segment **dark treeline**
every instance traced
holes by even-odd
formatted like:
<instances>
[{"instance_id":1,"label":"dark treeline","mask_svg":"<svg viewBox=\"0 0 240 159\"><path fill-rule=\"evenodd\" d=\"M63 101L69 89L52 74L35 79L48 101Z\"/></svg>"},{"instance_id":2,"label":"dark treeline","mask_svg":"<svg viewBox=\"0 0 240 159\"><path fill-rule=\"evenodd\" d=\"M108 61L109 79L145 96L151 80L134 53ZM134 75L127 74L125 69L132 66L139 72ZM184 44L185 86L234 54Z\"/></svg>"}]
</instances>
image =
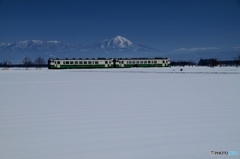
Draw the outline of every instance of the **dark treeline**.
<instances>
[{"instance_id":1,"label":"dark treeline","mask_svg":"<svg viewBox=\"0 0 240 159\"><path fill-rule=\"evenodd\" d=\"M181 67L188 66L207 66L211 67L220 66L238 66L236 67L240 66L240 60L225 60L209 59L200 59L198 63L186 61L177 61L179 62L173 61L171 62L171 66L183 66Z\"/></svg>"},{"instance_id":2,"label":"dark treeline","mask_svg":"<svg viewBox=\"0 0 240 159\"><path fill-rule=\"evenodd\" d=\"M239 54L231 60L217 60L216 58L204 59L201 58L198 63L196 63L192 61L177 61L179 62L173 61L171 62L171 66L183 66L181 67L188 66L207 66L211 67L220 66L234 66L239 67L240 65L240 54Z\"/></svg>"},{"instance_id":3,"label":"dark treeline","mask_svg":"<svg viewBox=\"0 0 240 159\"><path fill-rule=\"evenodd\" d=\"M236 67L240 66L240 55L238 60L237 58L236 58L232 60L225 60L209 59L200 59L200 61L198 63L199 66L207 66L211 67L220 66L236 66Z\"/></svg>"},{"instance_id":4,"label":"dark treeline","mask_svg":"<svg viewBox=\"0 0 240 159\"><path fill-rule=\"evenodd\" d=\"M48 65L46 64L44 64L40 67L37 65L33 63L28 65L27 67L25 65L21 64L6 64L8 65L0 63L0 67L10 67L8 68L13 67L26 68L41 68L48 67Z\"/></svg>"},{"instance_id":5,"label":"dark treeline","mask_svg":"<svg viewBox=\"0 0 240 159\"><path fill-rule=\"evenodd\" d=\"M44 67L47 67L48 66L44 58L40 57L36 58L33 62L30 58L27 57L24 57L22 61L18 64L11 63L11 61L7 60L2 60L4 61L0 62L0 67L7 68L16 67L28 69L29 68L35 68L40 69Z\"/></svg>"},{"instance_id":6,"label":"dark treeline","mask_svg":"<svg viewBox=\"0 0 240 159\"><path fill-rule=\"evenodd\" d=\"M197 64L195 62L191 61L179 61L175 62L177 61L172 61L171 64L171 66L196 66Z\"/></svg>"}]
</instances>

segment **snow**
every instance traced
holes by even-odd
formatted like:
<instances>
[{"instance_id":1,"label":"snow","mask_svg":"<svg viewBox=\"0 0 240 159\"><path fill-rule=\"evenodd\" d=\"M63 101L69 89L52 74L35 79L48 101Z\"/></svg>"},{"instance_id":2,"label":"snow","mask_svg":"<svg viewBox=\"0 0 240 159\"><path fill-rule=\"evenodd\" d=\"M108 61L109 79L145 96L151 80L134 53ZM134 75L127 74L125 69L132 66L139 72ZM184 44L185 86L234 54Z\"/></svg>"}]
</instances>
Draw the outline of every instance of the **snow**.
<instances>
[{"instance_id":1,"label":"snow","mask_svg":"<svg viewBox=\"0 0 240 159\"><path fill-rule=\"evenodd\" d=\"M50 70L45 69L39 70L30 69L26 70L20 69L0 70L0 159L20 159L24 158L45 159L74 159L78 158L95 159L132 159L161 158L174 159L179 158L192 159L213 158L209 155L211 150L222 151L240 151L240 106L239 82L240 78L240 68L228 67L217 68L199 67L183 67L183 71L180 71L181 67L174 67L170 68L142 68L120 69ZM225 158L237 158L233 156L226 156ZM214 156L214 158L224 158L222 156Z\"/></svg>"},{"instance_id":2,"label":"snow","mask_svg":"<svg viewBox=\"0 0 240 159\"><path fill-rule=\"evenodd\" d=\"M13 43L2 43L1 42L0 47L6 47L11 45Z\"/></svg>"},{"instance_id":3,"label":"snow","mask_svg":"<svg viewBox=\"0 0 240 159\"><path fill-rule=\"evenodd\" d=\"M16 43L15 44L14 48L26 48L29 42L30 41L26 40L24 41L20 41Z\"/></svg>"},{"instance_id":4,"label":"snow","mask_svg":"<svg viewBox=\"0 0 240 159\"><path fill-rule=\"evenodd\" d=\"M52 41L47 41L47 43L57 44L61 42L59 41L56 40Z\"/></svg>"},{"instance_id":5,"label":"snow","mask_svg":"<svg viewBox=\"0 0 240 159\"><path fill-rule=\"evenodd\" d=\"M43 41L39 40L32 40L33 45L43 45Z\"/></svg>"},{"instance_id":6,"label":"snow","mask_svg":"<svg viewBox=\"0 0 240 159\"><path fill-rule=\"evenodd\" d=\"M113 47L121 48L125 48L130 46L131 44L132 46L132 42L129 40L125 38L120 36L115 36L117 37L110 39L112 40L109 40L107 45L109 46L109 47L113 45Z\"/></svg>"},{"instance_id":7,"label":"snow","mask_svg":"<svg viewBox=\"0 0 240 159\"><path fill-rule=\"evenodd\" d=\"M44 42L40 40L23 40L25 41L21 41L14 43L14 46L13 44L12 49L20 49L18 48L24 49L30 47L36 46L40 46L44 44Z\"/></svg>"}]
</instances>

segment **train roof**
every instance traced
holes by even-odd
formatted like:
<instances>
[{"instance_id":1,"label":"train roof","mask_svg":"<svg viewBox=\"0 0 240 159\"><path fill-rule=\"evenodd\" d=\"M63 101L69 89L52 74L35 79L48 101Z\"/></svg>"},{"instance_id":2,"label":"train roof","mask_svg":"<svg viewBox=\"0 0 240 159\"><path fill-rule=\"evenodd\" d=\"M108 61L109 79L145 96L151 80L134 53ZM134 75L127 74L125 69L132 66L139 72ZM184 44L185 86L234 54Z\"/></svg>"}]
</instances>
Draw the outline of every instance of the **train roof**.
<instances>
[{"instance_id":1,"label":"train roof","mask_svg":"<svg viewBox=\"0 0 240 159\"><path fill-rule=\"evenodd\" d=\"M159 59L166 60L169 58L156 57L154 58L67 58L63 59L57 58L49 58L49 60L110 60L114 59L121 60L154 60Z\"/></svg>"}]
</instances>

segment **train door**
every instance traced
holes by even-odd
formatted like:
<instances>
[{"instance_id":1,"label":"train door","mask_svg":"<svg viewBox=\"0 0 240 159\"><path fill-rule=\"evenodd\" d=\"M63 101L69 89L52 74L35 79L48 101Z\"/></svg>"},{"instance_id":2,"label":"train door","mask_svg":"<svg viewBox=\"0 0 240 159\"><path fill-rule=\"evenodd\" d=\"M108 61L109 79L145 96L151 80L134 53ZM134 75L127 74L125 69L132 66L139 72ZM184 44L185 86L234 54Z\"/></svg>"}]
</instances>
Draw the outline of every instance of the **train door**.
<instances>
[{"instance_id":1,"label":"train door","mask_svg":"<svg viewBox=\"0 0 240 159\"><path fill-rule=\"evenodd\" d=\"M105 61L105 67L108 67L108 61Z\"/></svg>"},{"instance_id":2,"label":"train door","mask_svg":"<svg viewBox=\"0 0 240 159\"><path fill-rule=\"evenodd\" d=\"M60 68L60 61L57 61L56 67L59 68Z\"/></svg>"},{"instance_id":3,"label":"train door","mask_svg":"<svg viewBox=\"0 0 240 159\"><path fill-rule=\"evenodd\" d=\"M116 68L116 61L117 63L116 59L113 59L113 68Z\"/></svg>"},{"instance_id":4,"label":"train door","mask_svg":"<svg viewBox=\"0 0 240 159\"><path fill-rule=\"evenodd\" d=\"M124 67L124 61L119 61L119 65L120 67Z\"/></svg>"}]
</instances>

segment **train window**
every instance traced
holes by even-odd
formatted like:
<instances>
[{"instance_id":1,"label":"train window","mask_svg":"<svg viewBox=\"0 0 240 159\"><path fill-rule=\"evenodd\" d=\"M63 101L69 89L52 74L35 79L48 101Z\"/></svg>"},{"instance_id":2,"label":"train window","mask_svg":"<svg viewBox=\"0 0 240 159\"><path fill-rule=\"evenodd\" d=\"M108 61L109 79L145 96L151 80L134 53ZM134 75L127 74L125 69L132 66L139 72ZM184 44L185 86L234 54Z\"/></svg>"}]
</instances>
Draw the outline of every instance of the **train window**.
<instances>
[{"instance_id":1,"label":"train window","mask_svg":"<svg viewBox=\"0 0 240 159\"><path fill-rule=\"evenodd\" d=\"M84 61L84 64L87 64L87 61Z\"/></svg>"},{"instance_id":2,"label":"train window","mask_svg":"<svg viewBox=\"0 0 240 159\"><path fill-rule=\"evenodd\" d=\"M151 62L152 61L148 61L149 65Z\"/></svg>"},{"instance_id":3,"label":"train window","mask_svg":"<svg viewBox=\"0 0 240 159\"><path fill-rule=\"evenodd\" d=\"M141 64L143 64L143 61L140 61Z\"/></svg>"},{"instance_id":4,"label":"train window","mask_svg":"<svg viewBox=\"0 0 240 159\"><path fill-rule=\"evenodd\" d=\"M105 64L108 64L108 61L105 61Z\"/></svg>"},{"instance_id":5,"label":"train window","mask_svg":"<svg viewBox=\"0 0 240 159\"><path fill-rule=\"evenodd\" d=\"M70 64L73 64L73 61L70 61Z\"/></svg>"},{"instance_id":6,"label":"train window","mask_svg":"<svg viewBox=\"0 0 240 159\"><path fill-rule=\"evenodd\" d=\"M69 64L69 61L66 61L66 64Z\"/></svg>"},{"instance_id":7,"label":"train window","mask_svg":"<svg viewBox=\"0 0 240 159\"><path fill-rule=\"evenodd\" d=\"M60 61L58 61L57 64L60 64Z\"/></svg>"},{"instance_id":8,"label":"train window","mask_svg":"<svg viewBox=\"0 0 240 159\"><path fill-rule=\"evenodd\" d=\"M78 61L75 61L75 64L78 64Z\"/></svg>"},{"instance_id":9,"label":"train window","mask_svg":"<svg viewBox=\"0 0 240 159\"><path fill-rule=\"evenodd\" d=\"M158 61L154 61L155 65L157 62Z\"/></svg>"},{"instance_id":10,"label":"train window","mask_svg":"<svg viewBox=\"0 0 240 159\"><path fill-rule=\"evenodd\" d=\"M132 64L132 61L129 61L129 64Z\"/></svg>"},{"instance_id":11,"label":"train window","mask_svg":"<svg viewBox=\"0 0 240 159\"><path fill-rule=\"evenodd\" d=\"M88 61L88 64L91 64L91 61Z\"/></svg>"},{"instance_id":12,"label":"train window","mask_svg":"<svg viewBox=\"0 0 240 159\"><path fill-rule=\"evenodd\" d=\"M79 61L79 64L82 64L82 61Z\"/></svg>"},{"instance_id":13,"label":"train window","mask_svg":"<svg viewBox=\"0 0 240 159\"><path fill-rule=\"evenodd\" d=\"M145 65L147 62L148 61L144 61Z\"/></svg>"},{"instance_id":14,"label":"train window","mask_svg":"<svg viewBox=\"0 0 240 159\"><path fill-rule=\"evenodd\" d=\"M162 62L165 63L165 61Z\"/></svg>"},{"instance_id":15,"label":"train window","mask_svg":"<svg viewBox=\"0 0 240 159\"><path fill-rule=\"evenodd\" d=\"M63 61L63 64L65 64L65 61Z\"/></svg>"},{"instance_id":16,"label":"train window","mask_svg":"<svg viewBox=\"0 0 240 159\"><path fill-rule=\"evenodd\" d=\"M139 61L136 61L137 64L139 64Z\"/></svg>"},{"instance_id":17,"label":"train window","mask_svg":"<svg viewBox=\"0 0 240 159\"><path fill-rule=\"evenodd\" d=\"M95 64L99 64L99 62L97 61L95 61Z\"/></svg>"}]
</instances>

